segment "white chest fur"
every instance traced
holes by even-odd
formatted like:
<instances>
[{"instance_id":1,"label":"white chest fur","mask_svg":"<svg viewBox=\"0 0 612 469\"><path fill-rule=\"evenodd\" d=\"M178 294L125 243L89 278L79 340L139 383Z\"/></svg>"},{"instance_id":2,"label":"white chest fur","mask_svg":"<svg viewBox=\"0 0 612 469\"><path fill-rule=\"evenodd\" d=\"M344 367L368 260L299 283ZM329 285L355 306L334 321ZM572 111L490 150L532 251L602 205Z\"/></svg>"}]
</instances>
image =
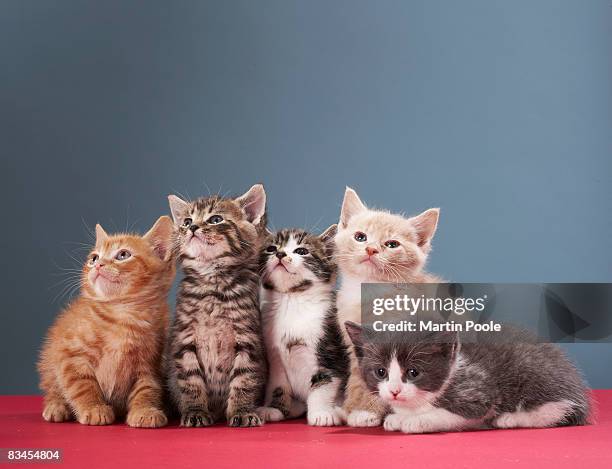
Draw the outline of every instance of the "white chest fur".
<instances>
[{"instance_id":1,"label":"white chest fur","mask_svg":"<svg viewBox=\"0 0 612 469\"><path fill-rule=\"evenodd\" d=\"M290 293L281 293L273 291L264 291L262 295L262 319L266 346L277 354L282 364L294 396L302 401L306 400L310 388L312 375L316 373L318 367L316 353L317 346L323 332L323 322L331 304L330 292L320 290L315 287L304 292Z\"/></svg>"}]
</instances>

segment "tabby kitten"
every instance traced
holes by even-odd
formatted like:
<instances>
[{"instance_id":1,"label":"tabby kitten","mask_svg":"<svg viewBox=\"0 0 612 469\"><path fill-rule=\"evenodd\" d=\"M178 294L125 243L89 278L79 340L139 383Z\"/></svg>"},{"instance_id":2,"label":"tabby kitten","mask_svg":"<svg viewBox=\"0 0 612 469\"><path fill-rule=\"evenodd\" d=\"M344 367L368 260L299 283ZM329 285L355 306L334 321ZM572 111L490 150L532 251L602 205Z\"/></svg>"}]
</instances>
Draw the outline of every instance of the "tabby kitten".
<instances>
[{"instance_id":1,"label":"tabby kitten","mask_svg":"<svg viewBox=\"0 0 612 469\"><path fill-rule=\"evenodd\" d=\"M96 225L96 243L83 268L81 296L61 313L49 331L39 360L40 386L44 394L43 419L52 422L61 422L75 417L82 424L103 425L112 424L116 417L126 415L127 424L134 427L158 427L166 425L167 419L162 409L161 360L167 329L169 310L166 299L175 274L171 245L173 226L171 219L164 216L159 219L144 237L128 234L107 235L100 225Z\"/></svg>"},{"instance_id":2,"label":"tabby kitten","mask_svg":"<svg viewBox=\"0 0 612 469\"><path fill-rule=\"evenodd\" d=\"M177 295L176 315L171 334L169 356L169 385L171 393L181 415L180 425L190 427L207 426L225 418L231 426L251 427L261 425L262 421L255 412L263 396L266 371L266 365L260 320L258 289L258 257L261 243L266 235L266 221L265 216L266 196L262 185L255 185L247 193L235 199L214 196L187 202L174 195L168 196L175 225L176 246L184 274Z\"/></svg>"},{"instance_id":3,"label":"tabby kitten","mask_svg":"<svg viewBox=\"0 0 612 469\"><path fill-rule=\"evenodd\" d=\"M440 209L430 209L417 216L408 218L385 211L369 209L362 202L354 190L346 187L337 234L335 238L335 257L339 267L341 282L337 303L340 324L348 320L360 323L360 309L361 283L420 283L441 282L441 279L423 270L431 247L431 241L436 230ZM352 365L344 408L348 415L347 422L349 426L375 426L380 425L387 408L377 397L370 394L360 376L356 361L352 354Z\"/></svg>"},{"instance_id":4,"label":"tabby kitten","mask_svg":"<svg viewBox=\"0 0 612 469\"><path fill-rule=\"evenodd\" d=\"M335 224L318 237L299 229L285 229L273 235L262 252L261 258L263 287L261 307L265 343L270 370L266 393L265 406L258 411L266 421L277 421L302 414L306 404L308 424L318 426L342 425L342 414L338 406L342 403L349 367L349 357L337 319L334 294L336 275L336 268L331 258L332 250L331 242L336 231Z\"/></svg>"},{"instance_id":5,"label":"tabby kitten","mask_svg":"<svg viewBox=\"0 0 612 469\"><path fill-rule=\"evenodd\" d=\"M587 424L589 412L588 390L578 371L557 346L547 343L538 343L532 336L517 330L507 331L502 344L491 334L480 334L478 342L461 344L456 333L402 334L388 334L366 344L369 332L354 322L346 322L346 329L354 344L362 375L370 391L380 396L394 411L385 418L384 428L389 431L401 431L407 433L425 433L480 428L532 428Z\"/></svg>"}]
</instances>

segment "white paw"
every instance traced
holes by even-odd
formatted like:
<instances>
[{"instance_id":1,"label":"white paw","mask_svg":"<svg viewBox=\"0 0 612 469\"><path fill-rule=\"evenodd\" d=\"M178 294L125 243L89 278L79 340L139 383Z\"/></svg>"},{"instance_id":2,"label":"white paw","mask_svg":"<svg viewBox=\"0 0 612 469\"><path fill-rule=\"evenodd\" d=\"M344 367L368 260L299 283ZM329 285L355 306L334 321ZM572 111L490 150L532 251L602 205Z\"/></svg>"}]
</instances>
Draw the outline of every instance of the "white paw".
<instances>
[{"instance_id":1,"label":"white paw","mask_svg":"<svg viewBox=\"0 0 612 469\"><path fill-rule=\"evenodd\" d=\"M426 422L418 418L405 418L401 420L400 428L403 433L417 434L422 433L429 433L434 431Z\"/></svg>"},{"instance_id":2,"label":"white paw","mask_svg":"<svg viewBox=\"0 0 612 469\"><path fill-rule=\"evenodd\" d=\"M307 420L309 425L316 426L337 426L342 425L342 419L339 413L332 409L325 409L319 410L308 411L307 416Z\"/></svg>"},{"instance_id":3,"label":"white paw","mask_svg":"<svg viewBox=\"0 0 612 469\"><path fill-rule=\"evenodd\" d=\"M256 409L256 411L260 418L266 422L277 422L285 419L284 415L279 409L272 407L260 407Z\"/></svg>"},{"instance_id":4,"label":"white paw","mask_svg":"<svg viewBox=\"0 0 612 469\"><path fill-rule=\"evenodd\" d=\"M376 414L368 411L362 410L358 410L356 411L352 411L348 416L347 420L347 424L352 427L373 427L378 426L382 423L380 417Z\"/></svg>"},{"instance_id":5,"label":"white paw","mask_svg":"<svg viewBox=\"0 0 612 469\"><path fill-rule=\"evenodd\" d=\"M515 417L512 413L503 413L496 419L494 425L499 428L513 428L517 426L517 423Z\"/></svg>"},{"instance_id":6,"label":"white paw","mask_svg":"<svg viewBox=\"0 0 612 469\"><path fill-rule=\"evenodd\" d=\"M401 430L402 423L405 417L397 414L390 414L385 418L383 426L386 431L397 431Z\"/></svg>"}]
</instances>

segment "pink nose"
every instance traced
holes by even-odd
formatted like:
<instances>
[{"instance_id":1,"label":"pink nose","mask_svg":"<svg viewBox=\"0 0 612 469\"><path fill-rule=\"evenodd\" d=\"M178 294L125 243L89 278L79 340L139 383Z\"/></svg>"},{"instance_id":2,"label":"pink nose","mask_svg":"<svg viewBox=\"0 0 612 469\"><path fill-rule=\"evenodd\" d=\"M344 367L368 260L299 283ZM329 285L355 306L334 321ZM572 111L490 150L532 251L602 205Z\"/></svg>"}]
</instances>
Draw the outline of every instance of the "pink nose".
<instances>
[{"instance_id":1,"label":"pink nose","mask_svg":"<svg viewBox=\"0 0 612 469\"><path fill-rule=\"evenodd\" d=\"M401 392L398 390L392 390L390 391L394 398L398 396L397 395Z\"/></svg>"},{"instance_id":2,"label":"pink nose","mask_svg":"<svg viewBox=\"0 0 612 469\"><path fill-rule=\"evenodd\" d=\"M375 248L369 246L365 248L366 251L369 256L372 256L380 252Z\"/></svg>"}]
</instances>

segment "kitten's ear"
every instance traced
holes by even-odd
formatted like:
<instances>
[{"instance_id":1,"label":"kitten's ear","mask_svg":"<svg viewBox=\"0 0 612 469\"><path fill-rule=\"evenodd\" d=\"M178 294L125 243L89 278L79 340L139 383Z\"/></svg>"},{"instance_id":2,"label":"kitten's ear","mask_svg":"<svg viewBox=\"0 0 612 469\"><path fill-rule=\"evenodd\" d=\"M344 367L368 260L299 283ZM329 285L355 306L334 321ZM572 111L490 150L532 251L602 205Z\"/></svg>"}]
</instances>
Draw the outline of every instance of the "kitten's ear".
<instances>
[{"instance_id":1,"label":"kitten's ear","mask_svg":"<svg viewBox=\"0 0 612 469\"><path fill-rule=\"evenodd\" d=\"M175 195L169 195L168 198L170 208L173 219L176 224L180 224L185 216L189 210L190 204L179 197Z\"/></svg>"},{"instance_id":2,"label":"kitten's ear","mask_svg":"<svg viewBox=\"0 0 612 469\"><path fill-rule=\"evenodd\" d=\"M96 224L95 230L96 238L95 246L98 247L109 237L105 230L104 230L100 224Z\"/></svg>"},{"instance_id":3,"label":"kitten's ear","mask_svg":"<svg viewBox=\"0 0 612 469\"><path fill-rule=\"evenodd\" d=\"M356 349L360 349L363 345L363 330L362 326L354 322L350 321L346 321L344 324L349 337L354 345Z\"/></svg>"},{"instance_id":4,"label":"kitten's ear","mask_svg":"<svg viewBox=\"0 0 612 469\"><path fill-rule=\"evenodd\" d=\"M333 224L327 228L319 237L323 242L327 244L333 240L337 233L338 224Z\"/></svg>"},{"instance_id":5,"label":"kitten's ear","mask_svg":"<svg viewBox=\"0 0 612 469\"><path fill-rule=\"evenodd\" d=\"M162 261L166 261L170 259L171 255L172 236L174 228L172 220L167 216L161 216L155 223L153 226L143 237L152 247L154 251Z\"/></svg>"},{"instance_id":6,"label":"kitten's ear","mask_svg":"<svg viewBox=\"0 0 612 469\"><path fill-rule=\"evenodd\" d=\"M340 216L340 226L345 229L351 218L356 214L363 211L367 210L367 208L362 202L356 192L351 188L347 186L346 188Z\"/></svg>"},{"instance_id":7,"label":"kitten's ear","mask_svg":"<svg viewBox=\"0 0 612 469\"><path fill-rule=\"evenodd\" d=\"M428 210L427 210L419 215L410 219L417 232L417 244L425 251L429 250L431 240L435 234L438 222L440 209L438 208L433 208Z\"/></svg>"},{"instance_id":8,"label":"kitten's ear","mask_svg":"<svg viewBox=\"0 0 612 469\"><path fill-rule=\"evenodd\" d=\"M235 199L245 211L248 221L254 225L258 225L265 218L266 202L266 194L262 184L255 184L245 194Z\"/></svg>"},{"instance_id":9,"label":"kitten's ear","mask_svg":"<svg viewBox=\"0 0 612 469\"><path fill-rule=\"evenodd\" d=\"M333 256L334 252L335 245L334 243L334 239L337 233L338 224L333 224L326 229L320 236L319 234L319 238L324 244L325 252L328 257Z\"/></svg>"}]
</instances>

